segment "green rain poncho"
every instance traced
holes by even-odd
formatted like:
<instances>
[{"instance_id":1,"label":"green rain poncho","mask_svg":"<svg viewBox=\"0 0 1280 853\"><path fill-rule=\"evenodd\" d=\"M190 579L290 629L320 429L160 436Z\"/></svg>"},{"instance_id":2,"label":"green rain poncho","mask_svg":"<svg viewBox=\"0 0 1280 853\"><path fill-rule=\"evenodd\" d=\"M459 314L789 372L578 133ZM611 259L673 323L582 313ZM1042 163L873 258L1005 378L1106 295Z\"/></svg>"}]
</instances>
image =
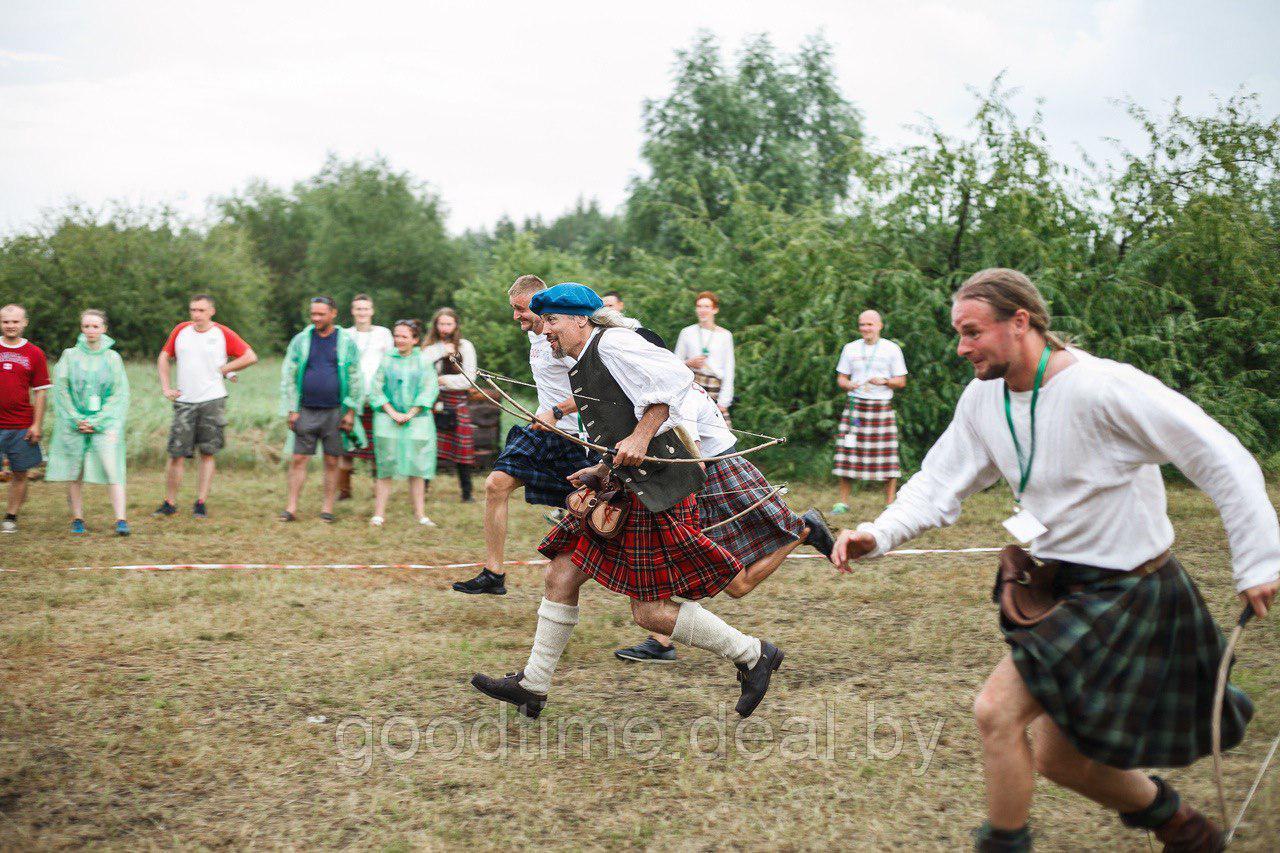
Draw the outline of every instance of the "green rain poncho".
<instances>
[{"instance_id":1,"label":"green rain poncho","mask_svg":"<svg viewBox=\"0 0 1280 853\"><path fill-rule=\"evenodd\" d=\"M385 356L370 388L370 404L373 409L374 451L378 477L419 477L429 480L435 476L437 460L436 433L432 409L439 392L436 367L416 346L409 356L402 356L396 349ZM382 407L388 403L398 412L404 413L416 406L421 408L420 413L402 425L392 420Z\"/></svg>"},{"instance_id":2,"label":"green rain poncho","mask_svg":"<svg viewBox=\"0 0 1280 853\"><path fill-rule=\"evenodd\" d=\"M112 349L115 341L104 333L96 350L89 347L82 333L75 347L64 350L54 369L52 398L55 421L50 442L46 478L50 481L76 481L100 484L124 484L126 471L125 423L129 402L130 391L121 356ZM94 428L93 434L78 431L80 421L88 421Z\"/></svg>"},{"instance_id":3,"label":"green rain poncho","mask_svg":"<svg viewBox=\"0 0 1280 853\"><path fill-rule=\"evenodd\" d=\"M285 415L299 410L305 369L308 360L313 326L309 325L291 339L281 365L280 414ZM354 339L346 329L335 327L335 332L338 336L337 344L340 408L343 415L349 411L359 412L364 404L364 386L359 367L359 352ZM347 450L366 447L367 441L360 419L355 417L352 432L342 434L343 443ZM286 458L293 453L294 434L289 430L284 450Z\"/></svg>"}]
</instances>

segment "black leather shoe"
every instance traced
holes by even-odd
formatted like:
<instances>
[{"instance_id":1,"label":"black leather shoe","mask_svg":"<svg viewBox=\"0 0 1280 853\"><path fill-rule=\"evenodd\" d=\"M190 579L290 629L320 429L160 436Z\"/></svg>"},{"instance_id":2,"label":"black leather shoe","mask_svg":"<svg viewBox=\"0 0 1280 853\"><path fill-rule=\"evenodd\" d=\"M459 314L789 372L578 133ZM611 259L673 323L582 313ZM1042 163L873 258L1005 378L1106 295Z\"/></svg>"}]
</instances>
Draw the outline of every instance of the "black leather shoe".
<instances>
[{"instance_id":1,"label":"black leather shoe","mask_svg":"<svg viewBox=\"0 0 1280 853\"><path fill-rule=\"evenodd\" d=\"M772 673L781 666L784 658L784 651L767 641L761 640L761 655L756 664L749 668L744 664L735 664L738 670L738 679L741 684L741 696L735 707L736 713L745 718L751 715L763 699L769 687Z\"/></svg>"},{"instance_id":2,"label":"black leather shoe","mask_svg":"<svg viewBox=\"0 0 1280 853\"><path fill-rule=\"evenodd\" d=\"M520 713L531 719L537 719L546 703L547 695L534 693L522 687L519 682L523 677L523 671L497 679L479 673L475 674L470 682L473 687L489 697L516 705Z\"/></svg>"},{"instance_id":3,"label":"black leather shoe","mask_svg":"<svg viewBox=\"0 0 1280 853\"><path fill-rule=\"evenodd\" d=\"M452 589L466 594L475 595L481 594L506 595L505 574L496 574L484 568L477 576L469 580L452 583Z\"/></svg>"},{"instance_id":4,"label":"black leather shoe","mask_svg":"<svg viewBox=\"0 0 1280 853\"><path fill-rule=\"evenodd\" d=\"M821 512L815 508L811 508L801 517L809 530L805 542L832 561L833 555L835 540Z\"/></svg>"}]
</instances>

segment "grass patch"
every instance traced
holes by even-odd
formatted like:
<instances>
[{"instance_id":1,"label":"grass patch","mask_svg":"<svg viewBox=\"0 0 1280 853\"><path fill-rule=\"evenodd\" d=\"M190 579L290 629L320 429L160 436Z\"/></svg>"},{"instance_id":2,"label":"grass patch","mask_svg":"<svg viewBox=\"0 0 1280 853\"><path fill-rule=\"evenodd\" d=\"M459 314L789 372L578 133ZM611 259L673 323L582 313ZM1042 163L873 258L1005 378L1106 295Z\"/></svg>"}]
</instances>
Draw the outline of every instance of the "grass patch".
<instances>
[{"instance_id":1,"label":"grass patch","mask_svg":"<svg viewBox=\"0 0 1280 853\"><path fill-rule=\"evenodd\" d=\"M510 568L506 598L469 598L448 589L471 570L116 572L66 572L64 566L193 562L455 563L476 561L482 553L482 508L459 504L455 481L445 477L431 485L428 512L442 526L427 531L414 524L403 489L396 492L385 528L370 529L371 487L365 475L334 526L316 520L318 477L309 480L299 523L272 521L283 495L282 474L234 470L216 480L209 520L146 517L161 495L162 474L144 469L129 481L134 537L110 537L105 493L87 489L90 536L69 536L62 486L35 482L19 535L6 538L0 599L0 848L135 847L585 848L964 849L984 810L979 745L969 714L974 693L1003 651L988 596L993 567L990 555L888 558L839 576L819 561L791 561L752 596L709 605L734 624L786 646L787 663L757 716L738 726L732 667L691 649L672 667L622 666L610 652L640 639L624 600L590 583L583 591L582 617L539 726L500 711L466 686L473 671L508 672L524 663L542 590L540 568ZM1247 742L1226 759L1228 796L1239 800L1280 721L1280 633L1271 620L1251 627L1241 647L1236 675L1258 704ZM1223 625L1236 615L1224 535L1212 504L1193 490L1170 491L1181 556ZM1033 814L1039 850L1146 850L1146 837L1123 829L1113 815L1049 784L1040 784ZM1000 544L1008 493L997 490L971 499L959 524L921 539L922 548ZM1280 778L1272 772L1256 799L1237 849L1271 850L1280 834ZM546 527L539 508L512 502L509 558L529 558ZM1209 763L1166 774L1196 804L1210 809L1215 798ZM833 503L834 487L800 482L789 496L796 508ZM880 492L858 493L849 522L874 516Z\"/></svg>"}]
</instances>

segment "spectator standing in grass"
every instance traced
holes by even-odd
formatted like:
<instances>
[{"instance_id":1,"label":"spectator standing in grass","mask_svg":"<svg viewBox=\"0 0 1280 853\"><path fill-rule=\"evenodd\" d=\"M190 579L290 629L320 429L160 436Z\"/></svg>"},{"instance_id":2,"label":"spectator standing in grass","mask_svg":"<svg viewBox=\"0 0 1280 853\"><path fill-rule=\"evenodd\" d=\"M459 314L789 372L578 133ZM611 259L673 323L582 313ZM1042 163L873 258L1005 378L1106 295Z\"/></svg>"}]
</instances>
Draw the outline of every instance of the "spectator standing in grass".
<instances>
[{"instance_id":1,"label":"spectator standing in grass","mask_svg":"<svg viewBox=\"0 0 1280 853\"><path fill-rule=\"evenodd\" d=\"M731 424L728 413L734 398L735 363L733 335L730 331L718 326L715 321L719 311L718 297L712 292L705 291L698 294L695 300L695 310L698 322L681 330L674 353L694 372L694 382L703 388L725 418L726 424Z\"/></svg>"},{"instance_id":2,"label":"spectator standing in grass","mask_svg":"<svg viewBox=\"0 0 1280 853\"><path fill-rule=\"evenodd\" d=\"M366 402L372 397L374 379L385 356L394 349L392 333L387 327L373 325L374 307L372 299L368 294L361 293L352 298L351 311L354 324L348 331L354 340L360 355L360 369L364 385L364 391ZM351 499L352 472L356 458L367 460L377 477L376 458L376 436L373 427L374 412L372 406L367 405L357 414L368 441L366 447L351 447L340 461L339 474L338 501Z\"/></svg>"},{"instance_id":3,"label":"spectator standing in grass","mask_svg":"<svg viewBox=\"0 0 1280 853\"><path fill-rule=\"evenodd\" d=\"M900 471L896 417L892 403L895 392L905 387L907 370L902 350L896 343L882 337L884 324L880 314L872 309L859 314L858 324L861 340L851 342L843 347L836 369L838 386L847 393L847 402L838 428L833 473L839 478L840 500L833 508L833 514L848 512L854 479L886 482L886 503L893 503Z\"/></svg>"},{"instance_id":4,"label":"spectator standing in grass","mask_svg":"<svg viewBox=\"0 0 1280 853\"><path fill-rule=\"evenodd\" d=\"M439 458L452 461L457 471L462 503L472 503L471 469L474 463L474 430L469 414L468 396L477 372L477 356L472 342L461 337L459 316L453 308L444 307L435 312L427 336L424 351L438 371L440 394L435 407Z\"/></svg>"},{"instance_id":5,"label":"spectator standing in grass","mask_svg":"<svg viewBox=\"0 0 1280 853\"><path fill-rule=\"evenodd\" d=\"M286 506L279 516L281 521L291 522L295 520L308 463L319 445L324 455L324 492L320 519L328 523L335 521L333 510L337 492L338 465L344 449L344 434L351 433L350 440L360 447L365 443L364 430L355 417L363 404L363 382L360 375L358 348L347 331L335 325L337 311L335 301L326 295L311 298L309 313L311 326L295 335L289 345L282 365L281 408L291 431L286 447L289 463Z\"/></svg>"},{"instance_id":6,"label":"spectator standing in grass","mask_svg":"<svg viewBox=\"0 0 1280 853\"><path fill-rule=\"evenodd\" d=\"M126 473L125 425L129 401L129 385L122 359L113 348L114 340L106 334L107 325L105 313L94 308L82 312L80 320L81 333L75 346L64 350L55 367L53 393L55 420L50 446L47 481L68 483L68 496L72 516L71 533L85 534L82 483L106 484L116 519L115 533L126 537L130 532L126 517L125 477Z\"/></svg>"},{"instance_id":7,"label":"spectator standing in grass","mask_svg":"<svg viewBox=\"0 0 1280 853\"><path fill-rule=\"evenodd\" d=\"M373 526L382 526L393 479L408 479L411 502L419 525L436 526L425 513L425 494L427 485L435 475L437 464L436 432L432 411L439 393L438 379L434 364L420 347L422 328L418 320L397 320L393 332L393 350L384 356L372 382L370 402L373 412L372 428L375 435L376 463L375 510L370 522Z\"/></svg>"},{"instance_id":8,"label":"spectator standing in grass","mask_svg":"<svg viewBox=\"0 0 1280 853\"><path fill-rule=\"evenodd\" d=\"M257 354L241 337L229 328L213 320L216 310L214 298L200 293L189 301L189 320L178 324L172 331L156 360L162 395L173 403L173 418L167 446L166 497L153 515L161 518L175 514L186 461L199 452L197 495L193 508L193 516L207 518L207 503L215 470L215 455L225 444L227 380L235 381L239 371L258 362ZM171 384L170 361L176 362L177 386Z\"/></svg>"},{"instance_id":9,"label":"spectator standing in grass","mask_svg":"<svg viewBox=\"0 0 1280 853\"><path fill-rule=\"evenodd\" d=\"M0 525L0 532L17 533L17 515L27 495L28 472L43 462L40 448L41 428L46 402L46 392L51 386L46 357L43 351L23 337L28 321L25 309L13 303L0 308L0 452L8 461L11 472L6 513Z\"/></svg>"}]
</instances>

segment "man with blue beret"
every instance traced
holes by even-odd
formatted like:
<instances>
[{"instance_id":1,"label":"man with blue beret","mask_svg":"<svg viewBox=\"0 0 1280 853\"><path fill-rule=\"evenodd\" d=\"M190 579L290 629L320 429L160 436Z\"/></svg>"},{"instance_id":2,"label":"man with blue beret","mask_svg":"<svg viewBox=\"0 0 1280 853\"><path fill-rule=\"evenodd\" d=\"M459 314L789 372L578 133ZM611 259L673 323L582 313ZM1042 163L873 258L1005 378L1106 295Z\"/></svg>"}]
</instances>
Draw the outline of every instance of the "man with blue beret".
<instances>
[{"instance_id":1,"label":"man with blue beret","mask_svg":"<svg viewBox=\"0 0 1280 853\"><path fill-rule=\"evenodd\" d=\"M683 416L694 381L691 371L673 354L646 341L633 331L637 323L605 308L591 288L567 282L534 294L529 308L542 317L543 329L554 355L575 360L569 376L587 439L613 450L606 461L569 477L576 486L593 477L612 480L624 489L621 506L626 515L618 534L605 538L570 514L554 527L538 548L549 560L532 650L523 671L499 679L477 673L471 684L490 697L516 705L524 715L536 719L546 702L552 676L579 617L579 589L589 578L631 598L633 618L643 628L671 636L675 641L713 652L735 664L742 692L735 710L748 717L764 697L774 671L781 665L784 652L772 643L742 633L696 603L725 589L743 569L737 557L702 532L696 497L708 475L698 457L697 441L718 427L689 421Z\"/></svg>"}]
</instances>

